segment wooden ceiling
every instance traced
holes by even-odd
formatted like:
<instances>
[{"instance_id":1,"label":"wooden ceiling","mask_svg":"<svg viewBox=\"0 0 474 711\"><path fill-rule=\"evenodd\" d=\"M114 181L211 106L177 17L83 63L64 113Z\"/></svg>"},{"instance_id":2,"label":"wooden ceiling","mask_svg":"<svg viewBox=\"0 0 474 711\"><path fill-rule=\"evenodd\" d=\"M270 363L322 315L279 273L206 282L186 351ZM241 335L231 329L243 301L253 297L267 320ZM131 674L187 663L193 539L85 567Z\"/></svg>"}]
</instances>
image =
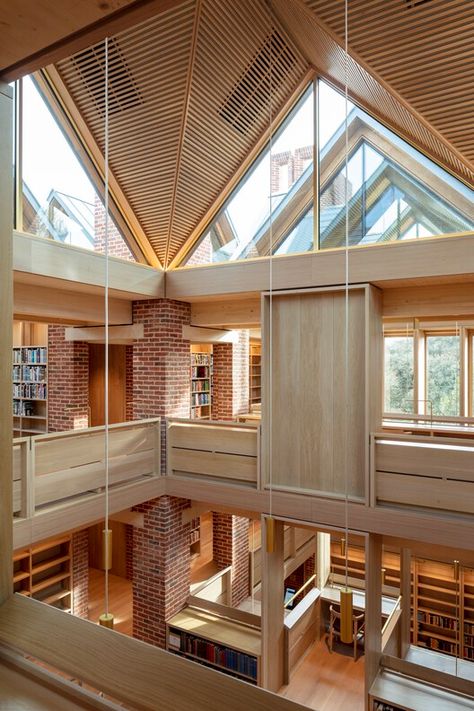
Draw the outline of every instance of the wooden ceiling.
<instances>
[{"instance_id":1,"label":"wooden ceiling","mask_svg":"<svg viewBox=\"0 0 474 711\"><path fill-rule=\"evenodd\" d=\"M474 142L472 133L474 113L474 2L470 0L348 0L348 42L350 52L364 61L367 67L394 90L458 151L474 171ZM342 44L344 39L344 0L304 0L319 22L323 22Z\"/></svg>"},{"instance_id":2,"label":"wooden ceiling","mask_svg":"<svg viewBox=\"0 0 474 711\"><path fill-rule=\"evenodd\" d=\"M341 87L347 67L352 97L418 147L467 182L474 183L473 148L466 131L468 113L472 115L473 101L467 93L472 48L465 35L469 18L473 19L474 3L456 0L350 0L350 57L346 63L342 46L344 0L192 0L139 0L127 4L143 13L139 24L126 24L109 39L109 159L114 183L119 187L124 203L165 269L176 266L198 237L267 135L270 123L289 106L314 69ZM82 45L73 55L55 62L53 74L60 80L55 86L72 116L75 110L96 152L104 153L104 44Z\"/></svg>"},{"instance_id":3,"label":"wooden ceiling","mask_svg":"<svg viewBox=\"0 0 474 711\"><path fill-rule=\"evenodd\" d=\"M270 119L285 105L307 72L308 65L295 45L287 40L275 24L263 0L240 0L236 3L225 0L184 0L180 6L117 35L109 43L110 88L109 101L109 153L111 170L163 266L169 265L268 127ZM55 64L61 79L100 148L104 150L104 48L101 44ZM273 79L271 93L269 86L270 60Z\"/></svg>"}]
</instances>

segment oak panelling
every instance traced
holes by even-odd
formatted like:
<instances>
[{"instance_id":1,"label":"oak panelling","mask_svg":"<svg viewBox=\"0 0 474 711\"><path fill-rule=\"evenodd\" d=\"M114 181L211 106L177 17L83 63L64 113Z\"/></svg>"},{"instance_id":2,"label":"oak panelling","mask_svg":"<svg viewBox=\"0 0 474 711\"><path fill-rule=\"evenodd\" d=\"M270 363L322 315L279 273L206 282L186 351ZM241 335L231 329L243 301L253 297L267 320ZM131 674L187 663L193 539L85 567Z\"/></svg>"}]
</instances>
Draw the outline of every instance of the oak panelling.
<instances>
[{"instance_id":1,"label":"oak panelling","mask_svg":"<svg viewBox=\"0 0 474 711\"><path fill-rule=\"evenodd\" d=\"M11 557L12 549L12 503L13 499L12 484L12 384L12 262L13 189L12 161L13 112L12 89L0 81L0 170L0 397L2 401L2 415L0 424L0 606L11 594L13 589Z\"/></svg>"},{"instance_id":2,"label":"oak panelling","mask_svg":"<svg viewBox=\"0 0 474 711\"><path fill-rule=\"evenodd\" d=\"M474 268L465 260L473 245L472 235L454 235L434 238L357 247L351 248L349 255L350 264L349 283L374 283L383 287L385 281L392 287L411 279L411 286L421 285L426 279L437 285L441 281L473 281ZM269 258L265 257L259 259L201 267L192 267L166 272L166 298L186 300L226 295L253 294L269 289ZM345 249L335 249L301 255L272 257L273 289L281 289L330 286L343 282L345 262Z\"/></svg>"},{"instance_id":3,"label":"oak panelling","mask_svg":"<svg viewBox=\"0 0 474 711\"><path fill-rule=\"evenodd\" d=\"M320 627L321 623L319 591L314 589L308 591L303 599L285 618L285 683L289 684L292 670L301 659L306 651L319 637Z\"/></svg>"},{"instance_id":4,"label":"oak panelling","mask_svg":"<svg viewBox=\"0 0 474 711\"><path fill-rule=\"evenodd\" d=\"M205 303L193 303L191 306L191 323L195 326L228 328L233 327L247 328L260 326L261 318L260 310L261 308L260 297L255 297L250 299L244 299L220 301L212 301Z\"/></svg>"},{"instance_id":5,"label":"oak panelling","mask_svg":"<svg viewBox=\"0 0 474 711\"><path fill-rule=\"evenodd\" d=\"M259 428L249 425L227 424L214 422L197 424L190 421L168 420L167 440L168 454L168 476L191 475L198 475L250 482L257 485L259 478Z\"/></svg>"},{"instance_id":6,"label":"oak panelling","mask_svg":"<svg viewBox=\"0 0 474 711\"><path fill-rule=\"evenodd\" d=\"M346 353L345 348L346 292L340 289L273 294L271 310L268 296L264 297L264 347L265 379L262 418L264 438L263 444L265 483L276 487L281 486L291 490L318 491L343 496L346 492L346 466L348 495L362 498L367 494L369 421L380 421L381 405L379 393L370 392L372 376L378 384L381 361L375 338L370 337L373 320L381 334L381 312L375 309L377 291L369 287L351 287L348 292L348 377L346 382ZM273 465L270 469L270 446ZM269 429L270 415L272 423L271 434ZM270 346L270 317L272 325Z\"/></svg>"},{"instance_id":7,"label":"oak panelling","mask_svg":"<svg viewBox=\"0 0 474 711\"><path fill-rule=\"evenodd\" d=\"M443 317L474 317L474 283L467 282L459 284L439 284L432 286L405 287L384 289L383 296L383 312L385 317L392 318L420 318L435 317L439 319Z\"/></svg>"},{"instance_id":8,"label":"oak panelling","mask_svg":"<svg viewBox=\"0 0 474 711\"><path fill-rule=\"evenodd\" d=\"M228 676L188 661L150 645L64 613L51 607L19 595L13 597L0 610L0 642L15 647L57 668L140 711L154 711L158 708L180 709L180 711L220 711L224 707L230 711L269 711L304 711L304 707Z\"/></svg>"},{"instance_id":9,"label":"oak panelling","mask_svg":"<svg viewBox=\"0 0 474 711\"><path fill-rule=\"evenodd\" d=\"M467 440L436 438L417 437L405 438L400 441L393 437L375 436L374 440L375 502L398 504L466 513L474 513L474 445Z\"/></svg>"}]
</instances>

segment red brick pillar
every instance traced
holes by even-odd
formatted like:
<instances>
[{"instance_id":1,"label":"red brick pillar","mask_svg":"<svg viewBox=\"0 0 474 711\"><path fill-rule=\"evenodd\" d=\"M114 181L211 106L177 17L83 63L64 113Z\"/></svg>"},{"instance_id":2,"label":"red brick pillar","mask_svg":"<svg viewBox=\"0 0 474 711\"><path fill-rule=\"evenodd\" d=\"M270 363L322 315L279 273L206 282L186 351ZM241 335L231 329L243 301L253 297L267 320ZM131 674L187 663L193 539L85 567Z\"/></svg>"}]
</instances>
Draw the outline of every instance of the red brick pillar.
<instances>
[{"instance_id":1,"label":"red brick pillar","mask_svg":"<svg viewBox=\"0 0 474 711\"><path fill-rule=\"evenodd\" d=\"M249 519L243 518L229 514L213 512L213 559L221 569L231 565L232 569L231 575L232 587L231 599L230 603L232 607L238 606L250 593L249 560Z\"/></svg>"},{"instance_id":2,"label":"red brick pillar","mask_svg":"<svg viewBox=\"0 0 474 711\"><path fill-rule=\"evenodd\" d=\"M241 329L238 333L238 342L233 344L216 344L213 348L213 390L212 419L217 420L231 420L248 411L249 407L249 332Z\"/></svg>"},{"instance_id":3,"label":"red brick pillar","mask_svg":"<svg viewBox=\"0 0 474 711\"><path fill-rule=\"evenodd\" d=\"M51 432L86 428L88 424L89 360L87 343L75 342L66 342L65 337L65 327L58 325L50 325L48 329L48 428Z\"/></svg>"},{"instance_id":4,"label":"red brick pillar","mask_svg":"<svg viewBox=\"0 0 474 711\"><path fill-rule=\"evenodd\" d=\"M144 528L135 527L133 533L133 636L141 640L162 648L166 647L166 621L184 607L190 590L190 547L189 543L190 523L182 524L181 513L191 504L188 500L167 496L163 496L138 506L133 509L144 513Z\"/></svg>"},{"instance_id":5,"label":"red brick pillar","mask_svg":"<svg viewBox=\"0 0 474 711\"><path fill-rule=\"evenodd\" d=\"M133 579L133 561L134 529L133 525L127 524L125 526L125 539L126 571L126 579L132 581Z\"/></svg>"},{"instance_id":6,"label":"red brick pillar","mask_svg":"<svg viewBox=\"0 0 474 711\"><path fill-rule=\"evenodd\" d=\"M72 584L73 588L72 599L72 612L76 616L88 619L88 606L89 594L88 590L89 582L89 545L88 530L85 529L72 534Z\"/></svg>"},{"instance_id":7,"label":"red brick pillar","mask_svg":"<svg viewBox=\"0 0 474 711\"><path fill-rule=\"evenodd\" d=\"M189 417L191 384L190 379L190 342L182 338L182 326L190 324L190 304L166 299L157 299L133 302L133 322L144 324L144 337L134 343L132 361L133 394L132 415L134 420L155 417ZM162 467L166 462L165 429L163 422L162 433Z\"/></svg>"}]
</instances>

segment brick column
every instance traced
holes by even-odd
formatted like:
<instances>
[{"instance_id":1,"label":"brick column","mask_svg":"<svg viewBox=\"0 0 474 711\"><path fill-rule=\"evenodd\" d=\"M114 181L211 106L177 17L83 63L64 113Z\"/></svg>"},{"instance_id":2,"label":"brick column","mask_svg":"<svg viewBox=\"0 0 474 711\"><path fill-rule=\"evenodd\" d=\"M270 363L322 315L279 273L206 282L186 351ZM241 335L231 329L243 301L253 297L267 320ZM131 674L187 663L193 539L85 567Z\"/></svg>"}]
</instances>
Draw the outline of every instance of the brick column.
<instances>
[{"instance_id":1,"label":"brick column","mask_svg":"<svg viewBox=\"0 0 474 711\"><path fill-rule=\"evenodd\" d=\"M216 344L213 348L213 396L212 416L213 420L233 420L240 414L247 412L249 408L249 332L241 329L238 333L238 342L234 344Z\"/></svg>"},{"instance_id":2,"label":"brick column","mask_svg":"<svg viewBox=\"0 0 474 711\"><path fill-rule=\"evenodd\" d=\"M127 524L125 526L125 544L126 566L126 579L132 581L133 579L133 557L134 535L133 531L134 529L133 525Z\"/></svg>"},{"instance_id":3,"label":"brick column","mask_svg":"<svg viewBox=\"0 0 474 711\"><path fill-rule=\"evenodd\" d=\"M126 398L125 413L126 421L130 421L133 420L133 345L128 345L126 348Z\"/></svg>"},{"instance_id":4,"label":"brick column","mask_svg":"<svg viewBox=\"0 0 474 711\"><path fill-rule=\"evenodd\" d=\"M140 505L133 509L144 513L144 525L142 529L134 528L133 535L133 636L143 641L164 648L166 644L166 621L184 607L190 590L190 548L189 543L190 523L182 524L181 519L182 511L191 505L189 501L175 497L163 496Z\"/></svg>"},{"instance_id":5,"label":"brick column","mask_svg":"<svg viewBox=\"0 0 474 711\"><path fill-rule=\"evenodd\" d=\"M73 587L72 602L72 612L76 616L88 619L88 608L89 594L88 590L89 582L89 549L88 530L85 529L72 534L72 583Z\"/></svg>"},{"instance_id":6,"label":"brick column","mask_svg":"<svg viewBox=\"0 0 474 711\"><path fill-rule=\"evenodd\" d=\"M232 565L231 579L232 583L232 589L230 605L236 608L250 593L249 560L249 527L250 523L248 519L229 514L213 512L213 559L222 568Z\"/></svg>"},{"instance_id":7,"label":"brick column","mask_svg":"<svg viewBox=\"0 0 474 711\"><path fill-rule=\"evenodd\" d=\"M48 428L51 432L86 428L88 424L88 392L89 388L88 355L88 344L78 342L66 342L65 337L65 327L58 325L50 325L48 329Z\"/></svg>"}]
</instances>

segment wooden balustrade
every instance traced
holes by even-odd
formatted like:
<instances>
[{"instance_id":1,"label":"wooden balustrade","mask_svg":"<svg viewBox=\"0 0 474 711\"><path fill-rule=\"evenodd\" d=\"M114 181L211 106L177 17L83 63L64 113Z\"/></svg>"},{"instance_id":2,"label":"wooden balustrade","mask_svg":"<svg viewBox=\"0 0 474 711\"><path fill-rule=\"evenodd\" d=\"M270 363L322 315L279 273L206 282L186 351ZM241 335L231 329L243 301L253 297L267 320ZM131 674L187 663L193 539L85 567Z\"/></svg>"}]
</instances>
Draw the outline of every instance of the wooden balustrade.
<instances>
[{"instance_id":1,"label":"wooden balustrade","mask_svg":"<svg viewBox=\"0 0 474 711\"><path fill-rule=\"evenodd\" d=\"M454 438L407 435L376 434L372 436L371 487L371 505L381 504L414 506L461 513L474 513L474 442L460 438Z\"/></svg>"},{"instance_id":2,"label":"wooden balustrade","mask_svg":"<svg viewBox=\"0 0 474 711\"><path fill-rule=\"evenodd\" d=\"M17 529L23 528L26 536L27 528L24 524L34 519L44 521L45 515L52 510L63 513L66 521L70 513L72 504L83 504L86 500L91 504L90 513L101 508L92 506L92 498L103 498L105 483L105 427L94 427L80 430L53 433L26 438L18 438L13 441L13 508ZM137 485L146 486L145 499L151 497L147 481L160 476L160 419L151 419L111 425L109 429L109 455L108 459L109 485L112 499L116 498L116 506L124 508L140 501L128 501L128 497L117 497L117 492L130 492L130 486ZM20 545L31 540L31 536L20 541ZM59 532L48 530L44 532L50 535Z\"/></svg>"},{"instance_id":3,"label":"wooden balustrade","mask_svg":"<svg viewBox=\"0 0 474 711\"><path fill-rule=\"evenodd\" d=\"M202 480L217 480L248 485L256 488L260 486L260 427L256 425L222 422L197 422L190 420L172 419L167 422L167 446L168 476L175 477L198 478Z\"/></svg>"}]
</instances>

